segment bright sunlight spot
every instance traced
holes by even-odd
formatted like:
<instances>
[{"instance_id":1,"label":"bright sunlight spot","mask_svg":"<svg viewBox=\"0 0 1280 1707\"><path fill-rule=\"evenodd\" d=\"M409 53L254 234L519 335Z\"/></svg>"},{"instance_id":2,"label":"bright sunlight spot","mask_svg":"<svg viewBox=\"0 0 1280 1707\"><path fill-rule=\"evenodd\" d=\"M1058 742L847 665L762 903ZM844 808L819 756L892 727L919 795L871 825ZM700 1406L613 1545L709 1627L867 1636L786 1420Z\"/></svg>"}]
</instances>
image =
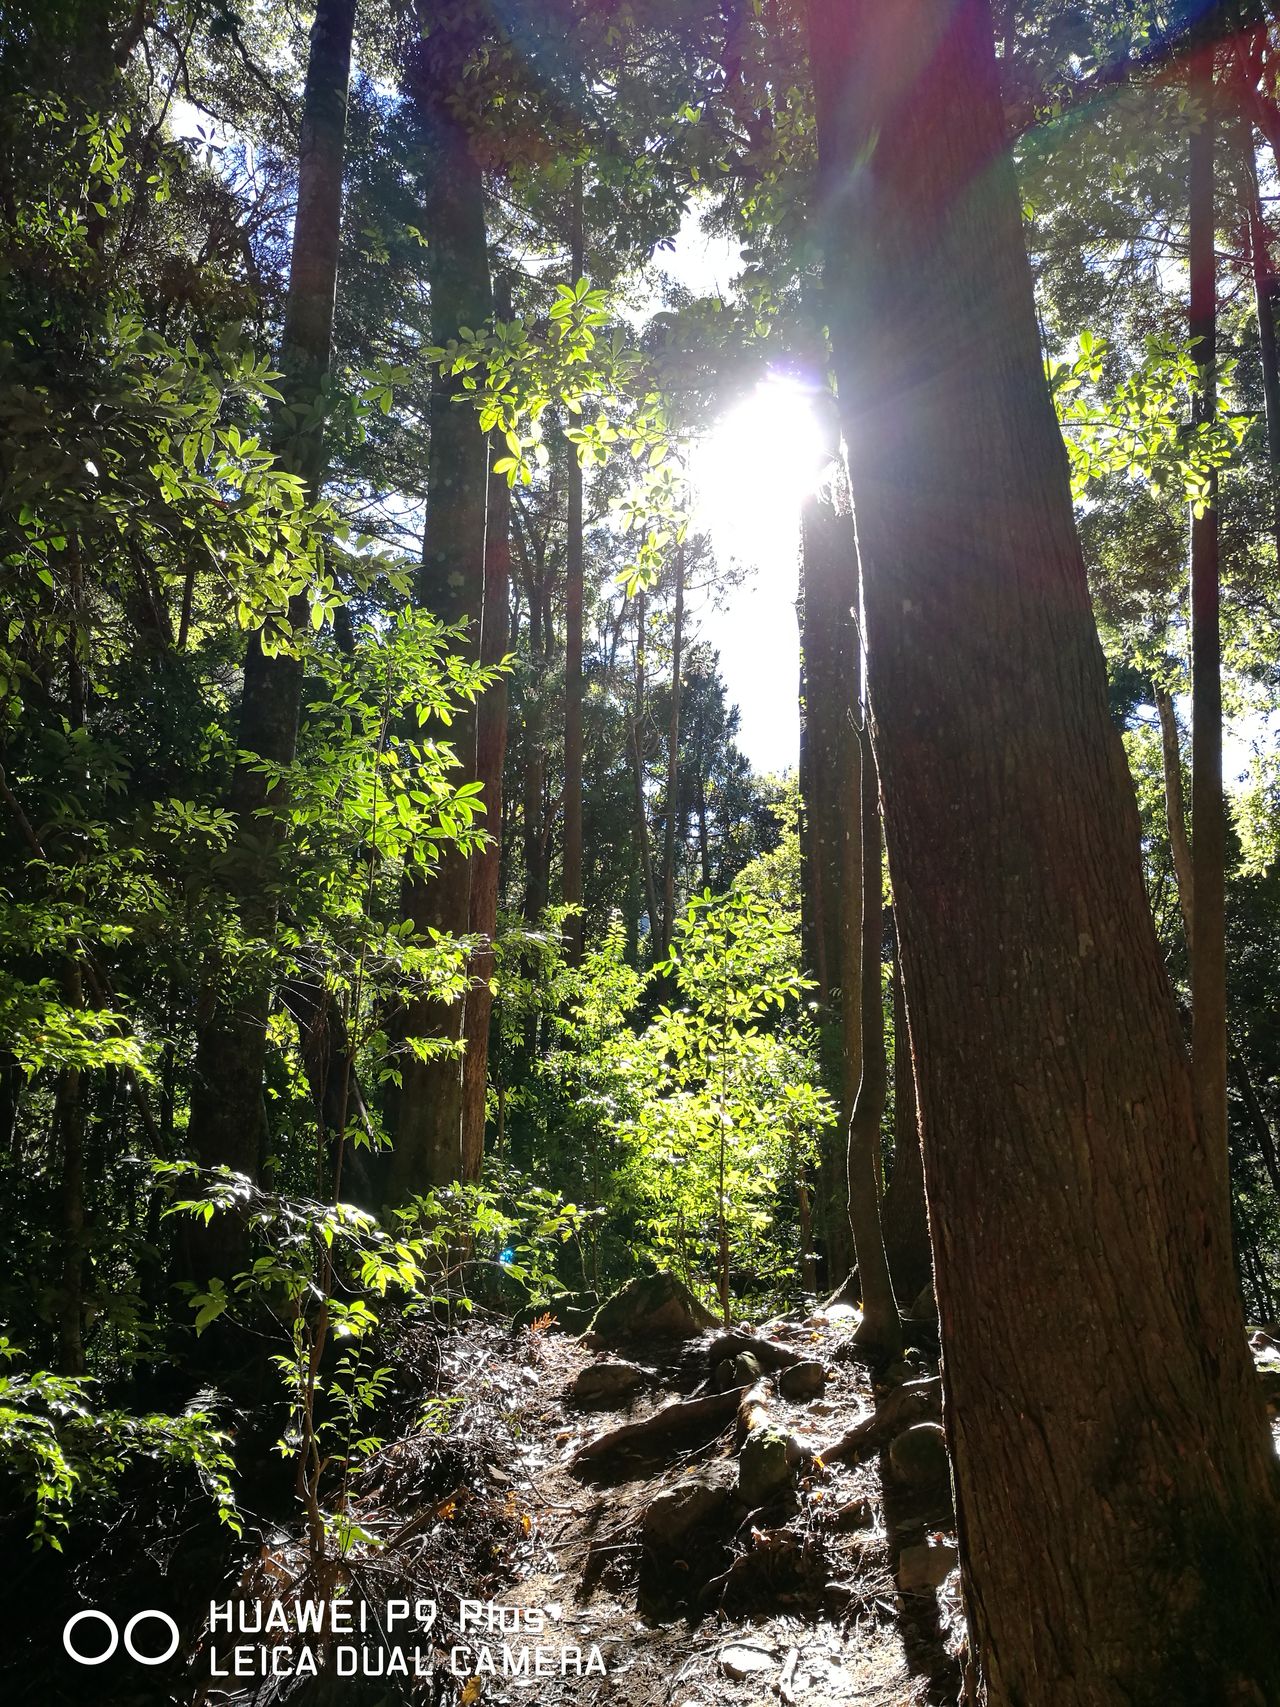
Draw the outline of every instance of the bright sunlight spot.
<instances>
[{"instance_id":1,"label":"bright sunlight spot","mask_svg":"<svg viewBox=\"0 0 1280 1707\"><path fill-rule=\"evenodd\" d=\"M799 736L798 685L799 647L796 613L800 508L803 500L820 486L831 464L820 422L818 389L793 375L778 374L768 378L718 421L692 455L690 472L696 495L694 527L708 532L721 563L733 560L755 572L728 593L713 626L728 698L740 708L740 744L760 771L779 771L797 765Z\"/></svg>"},{"instance_id":2,"label":"bright sunlight spot","mask_svg":"<svg viewBox=\"0 0 1280 1707\"><path fill-rule=\"evenodd\" d=\"M720 555L765 569L794 562L801 501L819 487L831 464L818 414L816 388L793 375L770 375L715 425L693 454L691 473L697 497L696 526L708 530Z\"/></svg>"}]
</instances>

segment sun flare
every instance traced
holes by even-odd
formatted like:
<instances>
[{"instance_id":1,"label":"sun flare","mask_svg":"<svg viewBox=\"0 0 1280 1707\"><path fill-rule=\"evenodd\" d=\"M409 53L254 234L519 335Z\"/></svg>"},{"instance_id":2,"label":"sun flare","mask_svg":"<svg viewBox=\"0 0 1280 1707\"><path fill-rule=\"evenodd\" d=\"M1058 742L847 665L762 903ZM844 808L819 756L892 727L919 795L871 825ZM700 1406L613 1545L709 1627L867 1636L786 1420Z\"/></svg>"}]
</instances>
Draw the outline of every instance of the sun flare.
<instances>
[{"instance_id":1,"label":"sun flare","mask_svg":"<svg viewBox=\"0 0 1280 1707\"><path fill-rule=\"evenodd\" d=\"M697 496L698 525L708 530L721 554L762 568L794 557L801 503L820 487L831 466L830 446L819 416L819 394L815 386L791 375L774 374L759 382L745 399L719 419L692 456L692 477Z\"/></svg>"}]
</instances>

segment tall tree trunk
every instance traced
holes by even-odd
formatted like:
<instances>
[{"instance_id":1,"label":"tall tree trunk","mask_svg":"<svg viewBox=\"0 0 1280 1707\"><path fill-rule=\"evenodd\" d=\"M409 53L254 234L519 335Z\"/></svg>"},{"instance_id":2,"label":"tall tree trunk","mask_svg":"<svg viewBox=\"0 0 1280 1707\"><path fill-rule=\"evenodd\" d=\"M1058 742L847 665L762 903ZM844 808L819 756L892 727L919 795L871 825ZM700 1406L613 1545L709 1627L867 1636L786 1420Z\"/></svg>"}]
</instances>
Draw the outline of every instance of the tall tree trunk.
<instances>
[{"instance_id":1,"label":"tall tree trunk","mask_svg":"<svg viewBox=\"0 0 1280 1707\"><path fill-rule=\"evenodd\" d=\"M932 1261L924 1184L910 1032L895 928L895 953L893 973L894 1082L894 1164L883 1200L881 1216L886 1254L896 1297L909 1306L932 1280Z\"/></svg>"},{"instance_id":2,"label":"tall tree trunk","mask_svg":"<svg viewBox=\"0 0 1280 1707\"><path fill-rule=\"evenodd\" d=\"M1137 814L1121 741L1108 715L1105 671L1074 526L1066 462L1045 381L1015 178L1007 155L986 0L810 0L829 305L858 534L874 728L914 1050L965 1589L986 1707L1162 1707L1280 1699L1277 1475L1236 1294L1224 1173L1199 1132L1178 1021L1143 887Z\"/></svg>"},{"instance_id":3,"label":"tall tree trunk","mask_svg":"<svg viewBox=\"0 0 1280 1707\"><path fill-rule=\"evenodd\" d=\"M422 137L423 219L427 231L432 340L440 346L457 337L462 327L480 327L492 312L482 172L465 125L454 110L447 45L440 66L429 64L413 85ZM488 452L469 399L455 400L456 379L436 373L430 392L426 519L417 588L417 601L448 625L467 624L464 655L479 658L485 589ZM464 1032L466 1001L443 1002L421 993L405 1005L403 1038L453 1046L419 1058L407 1047L403 1054L390 1182L392 1202L463 1177ZM452 937L466 936L471 924L472 857L445 844L430 876L411 876L404 885L403 911L423 941L433 931ZM474 781L477 768L477 713L471 706L455 716L450 735L458 759L458 782Z\"/></svg>"},{"instance_id":4,"label":"tall tree trunk","mask_svg":"<svg viewBox=\"0 0 1280 1707\"><path fill-rule=\"evenodd\" d=\"M61 1278L57 1302L57 1324L60 1372L73 1376L85 1373L83 1326L85 1248L83 1076L78 1068L65 1067L59 1072L54 1109L54 1126L59 1148L62 1253Z\"/></svg>"},{"instance_id":5,"label":"tall tree trunk","mask_svg":"<svg viewBox=\"0 0 1280 1707\"><path fill-rule=\"evenodd\" d=\"M631 738L637 841L645 902L648 913L651 957L660 931L650 840L645 782L644 727L645 709L645 654L647 603L644 591L636 595L636 646L634 666L634 695Z\"/></svg>"},{"instance_id":6,"label":"tall tree trunk","mask_svg":"<svg viewBox=\"0 0 1280 1707\"><path fill-rule=\"evenodd\" d=\"M581 910L583 897L582 800L583 778L583 617L584 595L583 568L584 546L583 473L575 445L569 443L566 560L565 745L565 784L563 841L563 893L565 902L580 910L566 921L565 931L570 962L575 965L581 958L584 934ZM576 284L584 272L583 198L583 173L580 165L573 172L570 249L571 284Z\"/></svg>"},{"instance_id":7,"label":"tall tree trunk","mask_svg":"<svg viewBox=\"0 0 1280 1707\"><path fill-rule=\"evenodd\" d=\"M470 930L481 940L472 961L473 982L466 999L462 1137L463 1179L478 1180L483 1162L490 1029L501 862L502 783L507 737L508 697L506 677L501 675L483 695L477 710L476 776L483 789L485 825L493 839L473 860ZM485 559L485 583L480 654L482 664L498 665L509 647L509 596L510 588L509 491L504 476L490 475Z\"/></svg>"},{"instance_id":8,"label":"tall tree trunk","mask_svg":"<svg viewBox=\"0 0 1280 1707\"><path fill-rule=\"evenodd\" d=\"M860 982L859 1025L856 1048L861 1067L847 1130L848 1211L863 1314L854 1341L874 1357L888 1361L902 1353L902 1327L885 1251L880 1214L879 1138L887 1091L887 1065L881 983L883 928L883 851L878 778L866 716L859 731L861 896L859 911L847 910L843 962L849 977L856 954ZM842 1010L847 1060L856 1051L848 1003Z\"/></svg>"},{"instance_id":9,"label":"tall tree trunk","mask_svg":"<svg viewBox=\"0 0 1280 1707\"><path fill-rule=\"evenodd\" d=\"M1226 822L1223 796L1219 546L1216 473L1211 472L1208 500L1202 514L1191 516L1190 571L1192 715L1191 752L1193 917L1191 946L1192 1072L1198 1119L1206 1147L1227 1181L1227 1079L1225 925ZM1216 414L1217 283L1215 241L1214 161L1217 121L1213 50L1206 46L1192 59L1191 93L1204 119L1191 133L1189 148L1189 203L1190 337L1203 382L1193 416L1197 422L1212 421Z\"/></svg>"},{"instance_id":10,"label":"tall tree trunk","mask_svg":"<svg viewBox=\"0 0 1280 1707\"><path fill-rule=\"evenodd\" d=\"M224 1164L255 1179L268 1142L262 1084L266 1055L266 1030L273 983L273 943L276 921L274 870L284 836L288 799L248 763L236 768L227 801L239 824L231 884L249 947L239 964L208 967L208 1016L199 1030L192 1082L189 1137L197 1159L208 1168ZM311 33L300 137L297 201L281 353L283 407L272 430L281 465L300 476L313 498L324 480L325 449L321 401L329 370L341 219L346 123L355 0L319 0ZM295 758L303 665L298 657L265 654L257 633L249 639L245 659L238 748L278 766ZM236 1263L243 1249L243 1233L222 1215L191 1241L192 1260L221 1275ZM294 598L288 616L293 628L307 632L307 599ZM301 417L310 423L303 428L285 424Z\"/></svg>"},{"instance_id":11,"label":"tall tree trunk","mask_svg":"<svg viewBox=\"0 0 1280 1707\"><path fill-rule=\"evenodd\" d=\"M824 1077L840 1105L840 1123L824 1135L818 1173L819 1216L824 1232L829 1275L839 1278L851 1267L847 1138L854 1097L861 1074L860 911L853 923L852 957L846 965L841 897L862 894L860 767L854 716L860 656L854 614L858 596L856 544L846 480L838 470L829 485L805 500L801 512L801 629L802 707L800 775L802 835L801 907L807 969L815 979ZM832 426L832 455L839 459L838 435Z\"/></svg>"},{"instance_id":12,"label":"tall tree trunk","mask_svg":"<svg viewBox=\"0 0 1280 1707\"><path fill-rule=\"evenodd\" d=\"M1157 688L1154 693L1161 729L1162 763L1167 827L1187 949L1189 958L1193 939L1194 895L1193 865L1186 825L1180 739L1174 703L1167 691Z\"/></svg>"},{"instance_id":13,"label":"tall tree trunk","mask_svg":"<svg viewBox=\"0 0 1280 1707\"><path fill-rule=\"evenodd\" d=\"M1242 173L1242 186L1262 372L1265 416L1272 488L1272 523L1278 565L1280 561L1280 364L1275 317L1275 275L1270 248L1270 237L1262 209L1252 125L1242 100L1238 126Z\"/></svg>"},{"instance_id":14,"label":"tall tree trunk","mask_svg":"<svg viewBox=\"0 0 1280 1707\"><path fill-rule=\"evenodd\" d=\"M663 896L660 953L664 960L669 952L674 927L676 831L680 769L679 763L681 698L681 681L685 582L685 547L681 545L677 548L675 564L675 594L673 616L672 662L663 858Z\"/></svg>"}]
</instances>

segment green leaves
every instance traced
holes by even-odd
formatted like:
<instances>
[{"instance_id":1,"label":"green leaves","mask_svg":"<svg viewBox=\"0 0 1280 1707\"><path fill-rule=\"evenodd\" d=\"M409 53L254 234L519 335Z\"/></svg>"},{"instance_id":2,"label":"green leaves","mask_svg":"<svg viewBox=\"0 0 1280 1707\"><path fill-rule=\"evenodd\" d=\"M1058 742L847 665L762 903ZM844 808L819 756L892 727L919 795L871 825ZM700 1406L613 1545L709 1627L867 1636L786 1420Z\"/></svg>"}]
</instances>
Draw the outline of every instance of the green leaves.
<instances>
[{"instance_id":1,"label":"green leaves","mask_svg":"<svg viewBox=\"0 0 1280 1707\"><path fill-rule=\"evenodd\" d=\"M1050 359L1047 372L1069 456L1074 496L1082 498L1092 484L1116 474L1144 481L1157 491L1174 488L1201 514L1208 499L1211 474L1235 465L1251 419L1246 415L1219 412L1210 422L1193 422L1194 406L1204 387L1193 347L1158 335L1148 336L1142 361L1117 380L1111 377L1119 365L1109 345L1086 329L1079 334L1075 359ZM1224 394L1231 390L1235 364L1228 361L1219 364L1218 383Z\"/></svg>"}]
</instances>

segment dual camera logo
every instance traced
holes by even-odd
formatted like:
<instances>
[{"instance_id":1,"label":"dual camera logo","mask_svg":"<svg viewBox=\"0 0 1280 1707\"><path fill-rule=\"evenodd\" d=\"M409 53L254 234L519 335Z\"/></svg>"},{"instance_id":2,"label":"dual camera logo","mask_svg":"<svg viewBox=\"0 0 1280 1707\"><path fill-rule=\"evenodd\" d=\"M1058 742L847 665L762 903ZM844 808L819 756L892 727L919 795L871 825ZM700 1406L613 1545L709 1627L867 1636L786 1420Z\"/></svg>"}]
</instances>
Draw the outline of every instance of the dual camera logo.
<instances>
[{"instance_id":1,"label":"dual camera logo","mask_svg":"<svg viewBox=\"0 0 1280 1707\"><path fill-rule=\"evenodd\" d=\"M65 1651L75 1663L85 1666L101 1665L114 1656L122 1641L126 1654L143 1666L160 1666L176 1654L180 1639L177 1625L169 1615L156 1609L145 1609L134 1614L121 1630L109 1615L97 1609L85 1609L71 1616L64 1626L62 1636ZM160 1652L145 1653L139 1646L136 1633L148 1620L160 1624L168 1632L168 1645ZM101 1633L95 1636L91 1630L81 1629L85 1625L101 1627ZM157 1645L154 1631L147 1646Z\"/></svg>"}]
</instances>

